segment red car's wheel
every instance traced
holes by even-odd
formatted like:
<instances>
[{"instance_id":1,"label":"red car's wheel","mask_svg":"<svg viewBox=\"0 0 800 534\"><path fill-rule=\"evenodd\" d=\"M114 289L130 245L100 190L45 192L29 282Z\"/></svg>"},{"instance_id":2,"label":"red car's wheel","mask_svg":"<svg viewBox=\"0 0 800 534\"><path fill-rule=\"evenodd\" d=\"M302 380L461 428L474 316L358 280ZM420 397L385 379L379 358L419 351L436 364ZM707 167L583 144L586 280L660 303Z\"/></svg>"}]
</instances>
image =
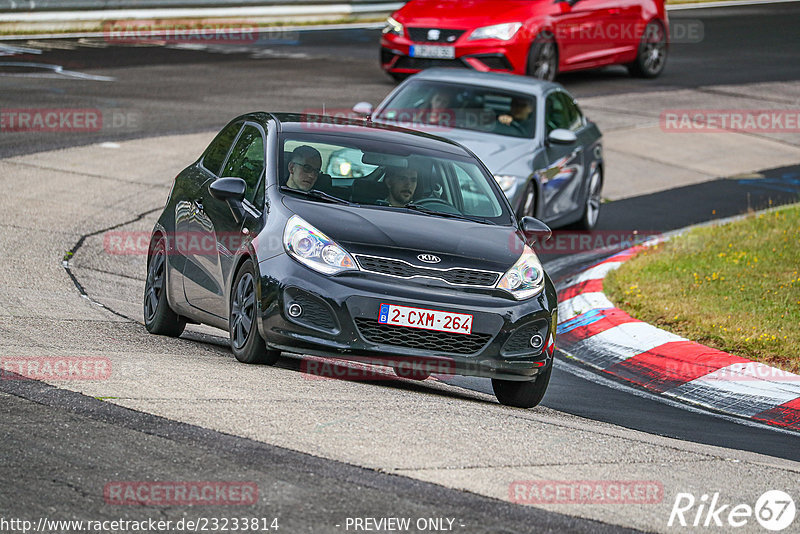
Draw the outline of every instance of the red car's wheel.
<instances>
[{"instance_id":1,"label":"red car's wheel","mask_svg":"<svg viewBox=\"0 0 800 534\"><path fill-rule=\"evenodd\" d=\"M528 58L527 73L529 76L548 81L553 81L557 75L558 69L558 48L552 33L545 31L538 35L531 46Z\"/></svg>"},{"instance_id":2,"label":"red car's wheel","mask_svg":"<svg viewBox=\"0 0 800 534\"><path fill-rule=\"evenodd\" d=\"M665 68L667 56L667 34L662 24L657 21L652 21L646 26L640 42L636 60L628 65L629 72L635 76L645 78L654 78L660 75Z\"/></svg>"}]
</instances>

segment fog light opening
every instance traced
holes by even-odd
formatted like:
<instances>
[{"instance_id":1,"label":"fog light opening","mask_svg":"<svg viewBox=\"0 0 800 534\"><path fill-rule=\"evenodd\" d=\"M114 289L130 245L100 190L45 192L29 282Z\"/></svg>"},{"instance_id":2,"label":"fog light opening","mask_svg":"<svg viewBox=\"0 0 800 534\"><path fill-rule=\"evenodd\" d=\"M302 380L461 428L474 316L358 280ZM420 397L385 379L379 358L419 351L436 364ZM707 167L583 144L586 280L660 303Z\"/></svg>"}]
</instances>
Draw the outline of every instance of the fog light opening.
<instances>
[{"instance_id":1,"label":"fog light opening","mask_svg":"<svg viewBox=\"0 0 800 534\"><path fill-rule=\"evenodd\" d=\"M531 347L535 350L541 350L543 346L544 342L544 340L542 336L538 334L534 334L530 339L529 343Z\"/></svg>"},{"instance_id":2,"label":"fog light opening","mask_svg":"<svg viewBox=\"0 0 800 534\"><path fill-rule=\"evenodd\" d=\"M302 307L298 304L296 303L292 303L288 308L288 313L291 317L296 318L302 315L303 311Z\"/></svg>"}]
</instances>

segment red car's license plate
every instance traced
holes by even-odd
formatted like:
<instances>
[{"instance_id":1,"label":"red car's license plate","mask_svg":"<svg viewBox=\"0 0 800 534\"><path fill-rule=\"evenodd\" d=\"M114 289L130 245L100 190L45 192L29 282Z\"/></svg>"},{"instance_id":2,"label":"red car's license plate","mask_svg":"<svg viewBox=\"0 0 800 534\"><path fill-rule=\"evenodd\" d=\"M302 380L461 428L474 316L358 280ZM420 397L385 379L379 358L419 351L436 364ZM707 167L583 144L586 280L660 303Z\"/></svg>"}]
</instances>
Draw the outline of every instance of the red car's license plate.
<instances>
[{"instance_id":1,"label":"red car's license plate","mask_svg":"<svg viewBox=\"0 0 800 534\"><path fill-rule=\"evenodd\" d=\"M384 324L456 333L469 335L471 332L473 315L465 314L386 304L381 304L379 313L378 322Z\"/></svg>"}]
</instances>

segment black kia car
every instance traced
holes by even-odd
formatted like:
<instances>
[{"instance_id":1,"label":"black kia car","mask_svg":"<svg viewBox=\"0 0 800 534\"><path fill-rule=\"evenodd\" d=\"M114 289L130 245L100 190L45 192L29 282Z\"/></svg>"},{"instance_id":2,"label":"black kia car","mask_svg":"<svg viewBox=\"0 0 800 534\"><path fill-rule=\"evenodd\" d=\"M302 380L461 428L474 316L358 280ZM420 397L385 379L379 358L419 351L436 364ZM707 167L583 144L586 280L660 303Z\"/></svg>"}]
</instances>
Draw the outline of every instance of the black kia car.
<instances>
[{"instance_id":1,"label":"black kia car","mask_svg":"<svg viewBox=\"0 0 800 534\"><path fill-rule=\"evenodd\" d=\"M549 236L549 227L529 216L518 221L494 177L468 149L446 139L389 126L321 117L261 112L238 117L223 128L199 159L178 175L150 239L143 314L148 331L155 334L180 336L187 322L208 324L229 331L233 354L242 362L274 364L282 352L367 361L393 366L400 376L423 380L433 372L490 377L499 402L520 408L538 405L544 394L552 371L557 303L556 290L529 244ZM357 174L340 167L355 162L360 166Z\"/></svg>"}]
</instances>

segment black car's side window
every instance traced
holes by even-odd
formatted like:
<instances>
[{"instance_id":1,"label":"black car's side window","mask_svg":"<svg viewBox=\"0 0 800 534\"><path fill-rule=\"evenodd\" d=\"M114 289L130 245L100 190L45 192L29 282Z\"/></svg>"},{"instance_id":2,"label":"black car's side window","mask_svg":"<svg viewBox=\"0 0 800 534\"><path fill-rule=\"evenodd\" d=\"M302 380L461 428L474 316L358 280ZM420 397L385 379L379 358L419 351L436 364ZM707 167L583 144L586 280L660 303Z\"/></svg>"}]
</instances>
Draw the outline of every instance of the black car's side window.
<instances>
[{"instance_id":1,"label":"black car's side window","mask_svg":"<svg viewBox=\"0 0 800 534\"><path fill-rule=\"evenodd\" d=\"M202 165L213 174L218 176L224 160L243 123L239 121L230 124L221 131L207 149L202 160Z\"/></svg>"},{"instance_id":2,"label":"black car's side window","mask_svg":"<svg viewBox=\"0 0 800 534\"><path fill-rule=\"evenodd\" d=\"M245 197L250 203L258 207L258 200L264 196L258 194L259 190L264 188L261 179L264 172L265 160L264 139L259 129L250 125L246 125L241 134L224 166L221 176L226 177L237 177L243 179L247 185Z\"/></svg>"}]
</instances>

